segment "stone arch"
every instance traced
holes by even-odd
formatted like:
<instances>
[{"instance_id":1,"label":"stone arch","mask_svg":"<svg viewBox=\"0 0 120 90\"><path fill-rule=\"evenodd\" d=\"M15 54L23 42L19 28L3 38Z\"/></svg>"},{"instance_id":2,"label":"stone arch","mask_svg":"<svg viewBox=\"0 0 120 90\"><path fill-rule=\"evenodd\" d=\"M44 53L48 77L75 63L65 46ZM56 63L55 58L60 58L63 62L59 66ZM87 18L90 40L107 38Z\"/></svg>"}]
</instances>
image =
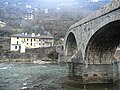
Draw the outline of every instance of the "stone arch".
<instances>
[{"instance_id":1,"label":"stone arch","mask_svg":"<svg viewBox=\"0 0 120 90\"><path fill-rule=\"evenodd\" d=\"M85 58L84 58L86 63L89 64L111 64L111 60L112 60L116 49L118 46L120 42L120 20L115 20L117 21L113 21L105 25L95 32L90 39L87 45L85 52Z\"/></svg>"},{"instance_id":2,"label":"stone arch","mask_svg":"<svg viewBox=\"0 0 120 90\"><path fill-rule=\"evenodd\" d=\"M74 54L75 50L78 50L77 42L75 36L72 32L70 32L67 37L65 45L65 54L68 56L72 56Z\"/></svg>"}]
</instances>

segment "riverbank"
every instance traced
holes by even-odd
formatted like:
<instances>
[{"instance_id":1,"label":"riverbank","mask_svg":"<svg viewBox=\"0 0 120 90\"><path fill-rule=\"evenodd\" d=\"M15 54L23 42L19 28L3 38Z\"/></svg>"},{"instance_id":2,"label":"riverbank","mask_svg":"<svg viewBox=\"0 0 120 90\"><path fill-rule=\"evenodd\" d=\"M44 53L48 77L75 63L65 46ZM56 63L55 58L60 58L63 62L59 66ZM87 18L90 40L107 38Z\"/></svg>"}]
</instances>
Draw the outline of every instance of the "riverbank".
<instances>
[{"instance_id":1,"label":"riverbank","mask_svg":"<svg viewBox=\"0 0 120 90\"><path fill-rule=\"evenodd\" d=\"M52 60L48 61L44 60L34 60L34 61L30 59L16 59L8 60L10 59L6 59L4 60L0 60L0 63L25 63L38 64L58 64L58 62Z\"/></svg>"},{"instance_id":2,"label":"riverbank","mask_svg":"<svg viewBox=\"0 0 120 90\"><path fill-rule=\"evenodd\" d=\"M52 64L50 63L54 64L52 63L58 63L54 61L46 61L40 60L36 60L31 63L38 64Z\"/></svg>"},{"instance_id":3,"label":"riverbank","mask_svg":"<svg viewBox=\"0 0 120 90\"><path fill-rule=\"evenodd\" d=\"M56 59L52 57L54 57L54 54L55 50L56 52L55 47L47 47L45 48L40 48L30 49L26 49L26 53L14 52L9 51L7 52L0 52L0 63L4 63L15 62L26 62L24 63L28 62L32 62L38 60L44 60L48 59L48 60L52 59Z\"/></svg>"},{"instance_id":4,"label":"riverbank","mask_svg":"<svg viewBox=\"0 0 120 90\"><path fill-rule=\"evenodd\" d=\"M15 63L19 62L24 63L30 63L32 61L29 59L2 59L1 61L0 59L0 63L11 63L11 62Z\"/></svg>"}]
</instances>

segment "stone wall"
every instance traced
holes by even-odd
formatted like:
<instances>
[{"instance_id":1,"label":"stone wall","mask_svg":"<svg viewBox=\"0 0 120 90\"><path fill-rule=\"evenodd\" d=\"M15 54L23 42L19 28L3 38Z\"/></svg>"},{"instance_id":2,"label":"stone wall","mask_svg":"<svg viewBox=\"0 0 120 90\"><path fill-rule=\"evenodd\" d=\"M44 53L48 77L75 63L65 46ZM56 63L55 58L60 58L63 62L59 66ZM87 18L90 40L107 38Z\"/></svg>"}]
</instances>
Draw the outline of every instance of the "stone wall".
<instances>
[{"instance_id":1,"label":"stone wall","mask_svg":"<svg viewBox=\"0 0 120 90\"><path fill-rule=\"evenodd\" d=\"M0 62L31 62L31 58L32 58L30 54L24 53L24 54L16 52L12 52L6 53L8 52L2 52L0 55Z\"/></svg>"},{"instance_id":2,"label":"stone wall","mask_svg":"<svg viewBox=\"0 0 120 90\"><path fill-rule=\"evenodd\" d=\"M31 62L35 60L40 60L45 57L47 57L47 55L51 52L55 51L55 47L49 47L47 48L43 48L29 49L26 50L26 53L12 52L2 52L0 55L0 62Z\"/></svg>"},{"instance_id":3,"label":"stone wall","mask_svg":"<svg viewBox=\"0 0 120 90\"><path fill-rule=\"evenodd\" d=\"M118 64L118 68L119 78L120 81L120 61Z\"/></svg>"},{"instance_id":4,"label":"stone wall","mask_svg":"<svg viewBox=\"0 0 120 90\"><path fill-rule=\"evenodd\" d=\"M112 83L119 79L117 68L118 70L118 68L117 64L112 64L114 65L108 64L104 64L100 65L102 64L90 65L86 65L79 63L69 63L71 62L68 63L69 69L68 79L70 79L80 82L82 84L97 83Z\"/></svg>"},{"instance_id":5,"label":"stone wall","mask_svg":"<svg viewBox=\"0 0 120 90\"><path fill-rule=\"evenodd\" d=\"M114 55L117 60L119 61L120 59L120 50L116 50L115 55Z\"/></svg>"},{"instance_id":6,"label":"stone wall","mask_svg":"<svg viewBox=\"0 0 120 90\"><path fill-rule=\"evenodd\" d=\"M67 51L68 52L70 52L74 54L74 48L75 50L77 46L77 50L81 52L80 57L82 57L81 61L83 61L83 63L75 62L76 60L76 58L72 58L71 62L68 62L69 70L68 78L70 79L71 78L74 80L76 80L82 83L111 83L117 80L118 80L118 76L119 74L118 72L119 66L116 61L112 61L115 59L113 59L114 53L116 49L120 42L120 29L119 31L120 25L120 0L113 0L113 2L102 8L91 15L83 19L70 27L66 34L64 44L64 49L65 55L68 55ZM76 44L70 44L74 42Z\"/></svg>"},{"instance_id":7,"label":"stone wall","mask_svg":"<svg viewBox=\"0 0 120 90\"><path fill-rule=\"evenodd\" d=\"M40 60L44 58L48 58L48 54L52 53L50 52L55 52L56 50L56 48L54 47L47 47L43 48L39 48L31 49L27 49L26 52L27 53L31 55L33 60Z\"/></svg>"},{"instance_id":8,"label":"stone wall","mask_svg":"<svg viewBox=\"0 0 120 90\"><path fill-rule=\"evenodd\" d=\"M56 48L56 52L59 53L58 56L58 63L66 63L68 59L69 58L65 57L63 49L63 47L64 49L63 44L59 44L61 45L57 45Z\"/></svg>"},{"instance_id":9,"label":"stone wall","mask_svg":"<svg viewBox=\"0 0 120 90\"><path fill-rule=\"evenodd\" d=\"M75 46L76 47L78 47L77 50L80 50L82 53L81 58L82 56L86 63L92 64L98 64L102 63L106 64L110 64L111 61L110 61L113 55L112 55L116 47L119 43L120 42L119 39L120 32L119 30L120 24L119 26L120 20L120 8L117 7L120 7L120 0L114 0L112 3L102 8L91 15L87 17L76 23L70 27L66 34L64 45L65 49L65 54L67 55L67 53L66 52L69 51L73 53L74 49ZM71 45L72 42L73 43L74 38L69 42L70 40L68 39L72 37L69 37L71 33L72 33L75 38L77 45L75 43L74 46ZM93 60L97 58L98 58L95 62ZM106 56L110 57L108 58L104 57ZM71 48L74 47L72 50ZM102 60L98 59L101 58ZM116 32L118 33L115 33ZM92 49L93 48L95 49Z\"/></svg>"}]
</instances>

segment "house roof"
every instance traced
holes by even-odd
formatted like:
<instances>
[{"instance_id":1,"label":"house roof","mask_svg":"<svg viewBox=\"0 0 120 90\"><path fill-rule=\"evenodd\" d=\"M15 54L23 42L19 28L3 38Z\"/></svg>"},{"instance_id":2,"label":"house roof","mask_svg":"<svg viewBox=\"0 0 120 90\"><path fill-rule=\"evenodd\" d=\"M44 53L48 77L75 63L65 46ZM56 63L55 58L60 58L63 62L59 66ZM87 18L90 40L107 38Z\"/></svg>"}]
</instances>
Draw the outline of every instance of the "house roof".
<instances>
[{"instance_id":1,"label":"house roof","mask_svg":"<svg viewBox=\"0 0 120 90\"><path fill-rule=\"evenodd\" d=\"M50 36L46 35L37 35L33 34L35 35L29 34L13 34L15 35L11 35L11 37L15 37L28 38L35 38L42 39L40 38L45 39L43 38L48 39L53 39L53 37L49 35Z\"/></svg>"}]
</instances>

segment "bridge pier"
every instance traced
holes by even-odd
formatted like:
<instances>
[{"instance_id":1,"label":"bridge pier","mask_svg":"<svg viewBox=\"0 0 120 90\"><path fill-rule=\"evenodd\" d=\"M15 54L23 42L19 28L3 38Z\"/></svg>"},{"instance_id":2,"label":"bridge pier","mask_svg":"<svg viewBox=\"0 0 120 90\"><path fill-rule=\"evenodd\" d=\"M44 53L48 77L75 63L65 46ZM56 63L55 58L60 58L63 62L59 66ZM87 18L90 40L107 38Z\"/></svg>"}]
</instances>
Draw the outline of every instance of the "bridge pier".
<instances>
[{"instance_id":1,"label":"bridge pier","mask_svg":"<svg viewBox=\"0 0 120 90\"><path fill-rule=\"evenodd\" d=\"M116 61L116 63L108 64L90 64L86 65L88 64L85 65L84 63L76 62L77 60L78 62L77 58L72 58L71 62L69 59L68 66L69 69L68 76L67 75L68 79L72 80L77 81L82 84L86 84L97 83L113 83L118 80L119 80L119 76L120 76L118 69L118 67L120 67Z\"/></svg>"},{"instance_id":2,"label":"bridge pier","mask_svg":"<svg viewBox=\"0 0 120 90\"><path fill-rule=\"evenodd\" d=\"M120 62L116 63L118 64L118 80L120 80Z\"/></svg>"}]
</instances>

